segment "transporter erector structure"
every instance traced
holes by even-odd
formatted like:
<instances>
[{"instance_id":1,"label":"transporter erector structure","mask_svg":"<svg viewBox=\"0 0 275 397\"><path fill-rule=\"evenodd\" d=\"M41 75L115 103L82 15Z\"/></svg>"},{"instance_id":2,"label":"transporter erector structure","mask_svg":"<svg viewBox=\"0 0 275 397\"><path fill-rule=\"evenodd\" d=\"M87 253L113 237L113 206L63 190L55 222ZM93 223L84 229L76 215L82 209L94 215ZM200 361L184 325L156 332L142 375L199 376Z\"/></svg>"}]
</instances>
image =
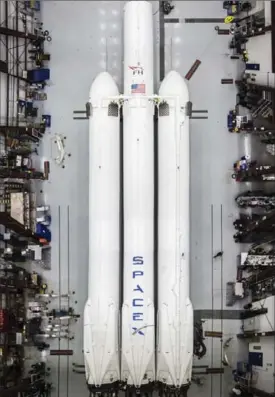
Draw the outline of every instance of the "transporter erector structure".
<instances>
[{"instance_id":1,"label":"transporter erector structure","mask_svg":"<svg viewBox=\"0 0 275 397\"><path fill-rule=\"evenodd\" d=\"M91 86L88 105L90 148L89 206L89 278L88 297L84 312L84 352L86 380L91 393L117 393L121 389L130 394L150 393L157 388L161 394L177 393L184 396L191 382L193 351L193 310L189 295L189 244L189 112L191 107L186 81L175 71L170 71L160 85L159 94L154 94L154 51L153 12L151 3L147 1L130 1L125 4L124 17L124 93L119 96L118 87L108 72L102 72L96 77ZM155 141L157 129L157 146Z\"/></svg>"}]
</instances>

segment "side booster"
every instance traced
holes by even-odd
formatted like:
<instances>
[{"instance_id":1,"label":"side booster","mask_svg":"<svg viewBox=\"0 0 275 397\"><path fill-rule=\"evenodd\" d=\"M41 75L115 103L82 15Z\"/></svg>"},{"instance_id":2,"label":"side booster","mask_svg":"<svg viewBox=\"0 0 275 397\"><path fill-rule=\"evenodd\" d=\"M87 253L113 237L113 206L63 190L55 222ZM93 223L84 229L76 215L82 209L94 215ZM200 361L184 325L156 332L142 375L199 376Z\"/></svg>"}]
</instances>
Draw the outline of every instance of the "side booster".
<instances>
[{"instance_id":1,"label":"side booster","mask_svg":"<svg viewBox=\"0 0 275 397\"><path fill-rule=\"evenodd\" d=\"M155 321L154 298L154 128L153 124L154 102L147 97L153 94L153 27L152 6L150 2L140 1L131 1L126 4L124 16L124 94L123 117L123 155L124 167L123 171L124 185L124 281L122 315L122 365L121 372L122 382L126 382L129 387L139 388L150 384L155 378Z\"/></svg>"},{"instance_id":2,"label":"side booster","mask_svg":"<svg viewBox=\"0 0 275 397\"><path fill-rule=\"evenodd\" d=\"M186 82L177 72L172 71L167 74L160 87L159 93L160 99L158 125L158 173L159 177L158 184L158 325L157 364L157 379L163 389L178 388L184 396L191 381L193 354L193 309L189 297L189 275L190 255L189 197L190 191L189 184L190 174L189 155L190 151L189 144L189 121L188 110L189 94Z\"/></svg>"},{"instance_id":3,"label":"side booster","mask_svg":"<svg viewBox=\"0 0 275 397\"><path fill-rule=\"evenodd\" d=\"M120 221L119 209L120 205L120 156L119 149L120 127L118 106L109 98L113 96L118 96L118 89L113 79L106 71L96 77L90 89L89 107L90 111L89 124L89 255L89 273L88 296L84 311L84 358L87 384L91 392L95 392L100 385L101 390L111 391L120 379L119 356L119 301L120 243L119 239Z\"/></svg>"}]
</instances>

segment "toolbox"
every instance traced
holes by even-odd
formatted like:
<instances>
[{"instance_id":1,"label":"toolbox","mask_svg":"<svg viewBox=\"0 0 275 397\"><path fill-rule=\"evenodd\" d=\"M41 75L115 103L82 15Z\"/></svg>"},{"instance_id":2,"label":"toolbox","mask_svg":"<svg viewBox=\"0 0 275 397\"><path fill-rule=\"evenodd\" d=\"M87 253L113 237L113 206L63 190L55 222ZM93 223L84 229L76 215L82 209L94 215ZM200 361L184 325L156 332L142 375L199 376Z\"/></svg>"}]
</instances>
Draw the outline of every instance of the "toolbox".
<instances>
[{"instance_id":1,"label":"toolbox","mask_svg":"<svg viewBox=\"0 0 275 397\"><path fill-rule=\"evenodd\" d=\"M51 115L44 115L46 114L42 115L42 122L45 128L50 128L51 126Z\"/></svg>"},{"instance_id":2,"label":"toolbox","mask_svg":"<svg viewBox=\"0 0 275 397\"><path fill-rule=\"evenodd\" d=\"M28 80L29 80L33 83L37 83L45 81L50 79L50 69L46 68L42 68L38 69L28 70Z\"/></svg>"},{"instance_id":3,"label":"toolbox","mask_svg":"<svg viewBox=\"0 0 275 397\"><path fill-rule=\"evenodd\" d=\"M246 63L246 70L253 70L260 71L260 64L256 63Z\"/></svg>"}]
</instances>

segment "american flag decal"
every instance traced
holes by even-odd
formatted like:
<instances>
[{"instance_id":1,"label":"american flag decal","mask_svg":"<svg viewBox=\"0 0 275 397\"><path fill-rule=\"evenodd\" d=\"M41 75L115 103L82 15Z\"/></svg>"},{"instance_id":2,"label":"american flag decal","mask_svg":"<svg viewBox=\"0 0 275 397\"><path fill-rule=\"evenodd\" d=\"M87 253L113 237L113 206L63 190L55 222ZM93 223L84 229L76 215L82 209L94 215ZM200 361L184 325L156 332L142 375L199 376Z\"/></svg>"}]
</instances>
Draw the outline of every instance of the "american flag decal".
<instances>
[{"instance_id":1,"label":"american flag decal","mask_svg":"<svg viewBox=\"0 0 275 397\"><path fill-rule=\"evenodd\" d=\"M145 94L145 84L132 84L131 87L131 93L134 94Z\"/></svg>"}]
</instances>

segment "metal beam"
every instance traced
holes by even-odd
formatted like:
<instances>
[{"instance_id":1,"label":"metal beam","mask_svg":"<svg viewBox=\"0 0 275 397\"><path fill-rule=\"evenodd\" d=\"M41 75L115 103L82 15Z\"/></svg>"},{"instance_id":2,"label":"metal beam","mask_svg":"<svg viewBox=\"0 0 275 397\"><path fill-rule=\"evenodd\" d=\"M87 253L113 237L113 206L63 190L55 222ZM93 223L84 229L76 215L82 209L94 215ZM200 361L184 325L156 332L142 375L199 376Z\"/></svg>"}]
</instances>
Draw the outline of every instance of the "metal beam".
<instances>
[{"instance_id":1,"label":"metal beam","mask_svg":"<svg viewBox=\"0 0 275 397\"><path fill-rule=\"evenodd\" d=\"M62 349L58 350L57 349L55 350L50 350L50 356L72 356L73 354L73 350L68 349L66 350Z\"/></svg>"},{"instance_id":2,"label":"metal beam","mask_svg":"<svg viewBox=\"0 0 275 397\"><path fill-rule=\"evenodd\" d=\"M33 40L37 39L37 35L32 34L19 31L1 26L0 27L0 35L10 36L14 37L23 38L29 38L27 39Z\"/></svg>"},{"instance_id":3,"label":"metal beam","mask_svg":"<svg viewBox=\"0 0 275 397\"><path fill-rule=\"evenodd\" d=\"M247 83L248 88L255 89L259 89L257 90L264 91L274 93L275 93L275 88L270 86L261 85L257 84Z\"/></svg>"},{"instance_id":4,"label":"metal beam","mask_svg":"<svg viewBox=\"0 0 275 397\"><path fill-rule=\"evenodd\" d=\"M180 23L180 19L178 18L164 18L164 23Z\"/></svg>"},{"instance_id":5,"label":"metal beam","mask_svg":"<svg viewBox=\"0 0 275 397\"><path fill-rule=\"evenodd\" d=\"M211 367L207 367L206 366L205 371L196 371L196 370L191 373L194 375L200 375L217 374L223 374L224 372L224 368L217 368Z\"/></svg>"},{"instance_id":6,"label":"metal beam","mask_svg":"<svg viewBox=\"0 0 275 397\"><path fill-rule=\"evenodd\" d=\"M40 237L38 236L29 229L26 229L24 225L20 223L9 215L7 212L0 212L0 224L4 226L10 230L15 232L16 233L20 236L25 237L30 239L37 244L41 243L40 242Z\"/></svg>"},{"instance_id":7,"label":"metal beam","mask_svg":"<svg viewBox=\"0 0 275 397\"><path fill-rule=\"evenodd\" d=\"M261 31L256 32L252 34L248 34L244 37L249 38L256 37L258 36L265 35L266 32L271 32L272 30L272 25L267 25L269 26L265 26Z\"/></svg>"},{"instance_id":8,"label":"metal beam","mask_svg":"<svg viewBox=\"0 0 275 397\"><path fill-rule=\"evenodd\" d=\"M0 72L7 73L8 73L8 66L6 62L2 61L0 61Z\"/></svg>"},{"instance_id":9,"label":"metal beam","mask_svg":"<svg viewBox=\"0 0 275 397\"><path fill-rule=\"evenodd\" d=\"M194 315L195 319L215 319L232 320L237 320L241 319L241 315L243 312L243 310L219 310L204 309L200 310L194 310Z\"/></svg>"},{"instance_id":10,"label":"metal beam","mask_svg":"<svg viewBox=\"0 0 275 397\"><path fill-rule=\"evenodd\" d=\"M275 331L261 332L246 331L246 332L239 334L237 334L237 338L242 339L250 339L254 337L260 337L275 336Z\"/></svg>"},{"instance_id":11,"label":"metal beam","mask_svg":"<svg viewBox=\"0 0 275 397\"><path fill-rule=\"evenodd\" d=\"M201 65L201 61L198 59L196 59L192 65L187 73L186 72L185 78L186 80L190 80L197 70L200 65Z\"/></svg>"},{"instance_id":12,"label":"metal beam","mask_svg":"<svg viewBox=\"0 0 275 397\"><path fill-rule=\"evenodd\" d=\"M271 32L271 42L272 60L272 73L275 73L275 29L272 29ZM275 26L275 2L273 1L271 1L271 26Z\"/></svg>"},{"instance_id":13,"label":"metal beam","mask_svg":"<svg viewBox=\"0 0 275 397\"><path fill-rule=\"evenodd\" d=\"M31 132L34 128L35 127L21 126L14 126L4 125L0 125L0 132L3 133L7 132L7 130L10 132L22 134L32 133ZM44 128L36 128L43 131L42 132L42 133L46 131L45 130Z\"/></svg>"},{"instance_id":14,"label":"metal beam","mask_svg":"<svg viewBox=\"0 0 275 397\"><path fill-rule=\"evenodd\" d=\"M219 35L229 35L230 34L230 30L226 29L217 29L218 36Z\"/></svg>"},{"instance_id":15,"label":"metal beam","mask_svg":"<svg viewBox=\"0 0 275 397\"><path fill-rule=\"evenodd\" d=\"M224 337L223 336L223 332L219 331L205 331L204 334L205 337L220 338Z\"/></svg>"},{"instance_id":16,"label":"metal beam","mask_svg":"<svg viewBox=\"0 0 275 397\"><path fill-rule=\"evenodd\" d=\"M8 76L11 77L12 77L25 82L27 83L31 83L30 82L29 80L24 78L21 76L16 75L14 74L8 73Z\"/></svg>"},{"instance_id":17,"label":"metal beam","mask_svg":"<svg viewBox=\"0 0 275 397\"><path fill-rule=\"evenodd\" d=\"M184 19L185 23L224 23L224 18L186 18L188 19Z\"/></svg>"},{"instance_id":18,"label":"metal beam","mask_svg":"<svg viewBox=\"0 0 275 397\"><path fill-rule=\"evenodd\" d=\"M263 315L268 313L268 309L266 308L260 308L262 309L253 310L243 311L241 315L241 319L246 319L253 318L259 315Z\"/></svg>"}]
</instances>

